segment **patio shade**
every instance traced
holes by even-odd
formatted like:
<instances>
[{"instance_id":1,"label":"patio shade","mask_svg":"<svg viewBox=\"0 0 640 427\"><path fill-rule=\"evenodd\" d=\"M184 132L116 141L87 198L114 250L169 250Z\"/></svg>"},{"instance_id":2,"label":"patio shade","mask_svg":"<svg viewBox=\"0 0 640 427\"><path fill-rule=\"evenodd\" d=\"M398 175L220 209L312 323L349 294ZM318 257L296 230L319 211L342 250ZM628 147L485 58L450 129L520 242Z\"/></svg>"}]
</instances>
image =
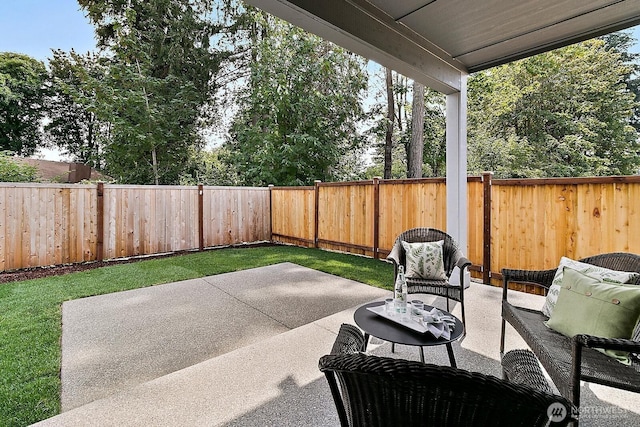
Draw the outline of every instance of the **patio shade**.
<instances>
[{"instance_id":1,"label":"patio shade","mask_svg":"<svg viewBox=\"0 0 640 427\"><path fill-rule=\"evenodd\" d=\"M640 2L636 0L473 0L247 0L252 4L322 37L419 81L445 94L461 91L460 74L474 72L640 24Z\"/></svg>"}]
</instances>

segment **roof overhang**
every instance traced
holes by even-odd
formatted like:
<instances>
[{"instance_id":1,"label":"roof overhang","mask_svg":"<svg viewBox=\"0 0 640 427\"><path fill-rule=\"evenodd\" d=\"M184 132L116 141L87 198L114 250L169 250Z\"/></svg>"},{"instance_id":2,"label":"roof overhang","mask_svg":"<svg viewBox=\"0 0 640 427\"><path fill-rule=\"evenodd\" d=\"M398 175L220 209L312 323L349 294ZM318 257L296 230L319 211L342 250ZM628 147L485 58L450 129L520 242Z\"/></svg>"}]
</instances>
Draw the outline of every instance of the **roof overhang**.
<instances>
[{"instance_id":1,"label":"roof overhang","mask_svg":"<svg viewBox=\"0 0 640 427\"><path fill-rule=\"evenodd\" d=\"M401 73L445 94L455 93L461 89L461 74L478 71L605 34L640 24L640 3L636 0L537 0L533 1L509 0L393 0L246 0L247 2L335 43Z\"/></svg>"}]
</instances>

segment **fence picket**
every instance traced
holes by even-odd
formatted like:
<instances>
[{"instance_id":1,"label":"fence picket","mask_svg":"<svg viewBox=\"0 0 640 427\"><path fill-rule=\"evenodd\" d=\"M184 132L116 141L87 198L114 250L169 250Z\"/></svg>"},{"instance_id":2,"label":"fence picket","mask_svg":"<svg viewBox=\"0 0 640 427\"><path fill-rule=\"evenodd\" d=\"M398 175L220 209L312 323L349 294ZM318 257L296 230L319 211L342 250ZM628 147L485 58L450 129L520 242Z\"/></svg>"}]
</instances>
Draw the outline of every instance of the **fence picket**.
<instances>
[{"instance_id":1,"label":"fence picket","mask_svg":"<svg viewBox=\"0 0 640 427\"><path fill-rule=\"evenodd\" d=\"M473 263L472 270L474 276L498 285L502 267L539 269L556 267L561 256L579 258L605 252L622 251L640 253L640 176L628 177L574 178L511 180L490 180L489 191L483 191L483 180L473 176L468 178L469 232L467 255ZM275 202L286 192L287 203L274 202L272 212L274 228L273 240L281 242L305 242L304 229L316 227L322 247L361 254L386 256L396 236L408 228L423 226L446 230L446 185L444 179L420 179L416 180L379 180L348 183L317 183L315 188L271 188ZM291 207L308 197L311 190L318 199L319 217L305 216L305 224L298 224L299 215ZM378 186L379 207L372 209L367 205L376 201L358 194L357 188L368 188ZM355 233L354 228L361 230L377 230L377 234ZM278 228L279 224L296 222L296 227ZM358 220L345 222L349 218Z\"/></svg>"}]
</instances>

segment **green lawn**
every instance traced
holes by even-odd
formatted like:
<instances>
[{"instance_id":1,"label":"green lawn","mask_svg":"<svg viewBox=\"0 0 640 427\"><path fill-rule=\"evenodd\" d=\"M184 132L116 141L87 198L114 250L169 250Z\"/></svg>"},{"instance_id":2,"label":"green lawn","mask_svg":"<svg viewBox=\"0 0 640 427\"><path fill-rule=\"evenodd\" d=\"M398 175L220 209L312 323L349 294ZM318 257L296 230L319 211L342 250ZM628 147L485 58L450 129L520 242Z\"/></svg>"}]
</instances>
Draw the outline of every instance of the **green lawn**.
<instances>
[{"instance_id":1,"label":"green lawn","mask_svg":"<svg viewBox=\"0 0 640 427\"><path fill-rule=\"evenodd\" d=\"M55 415L60 412L61 304L65 301L90 296L115 292L285 262L290 262L390 290L393 282L393 267L388 263L368 258L318 250L286 246L214 250L186 255L111 266L65 275L0 285L0 426L24 426Z\"/></svg>"}]
</instances>

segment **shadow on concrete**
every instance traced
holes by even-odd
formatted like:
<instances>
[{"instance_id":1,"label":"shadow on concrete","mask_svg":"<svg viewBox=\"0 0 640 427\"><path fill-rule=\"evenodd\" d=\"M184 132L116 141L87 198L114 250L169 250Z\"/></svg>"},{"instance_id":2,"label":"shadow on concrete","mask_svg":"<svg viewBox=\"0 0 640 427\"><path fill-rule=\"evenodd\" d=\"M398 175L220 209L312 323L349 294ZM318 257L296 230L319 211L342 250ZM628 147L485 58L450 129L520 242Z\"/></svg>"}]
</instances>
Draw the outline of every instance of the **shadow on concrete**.
<instances>
[{"instance_id":1,"label":"shadow on concrete","mask_svg":"<svg viewBox=\"0 0 640 427\"><path fill-rule=\"evenodd\" d=\"M223 425L229 427L248 427L269 425L288 426L340 426L338 417L328 385L324 376L308 384L302 385L298 384L293 377L289 376L279 384L280 396ZM582 395L583 403L581 408L580 423L581 427L622 426L640 426L640 415L600 399L590 390L589 385L582 385ZM500 362L454 344L454 350L460 368L501 377ZM392 354L390 344L374 339L370 343L372 350L368 353L376 356L415 360L419 360L417 347L397 346L396 352ZM444 346L425 353L425 362L448 366L448 358Z\"/></svg>"}]
</instances>

